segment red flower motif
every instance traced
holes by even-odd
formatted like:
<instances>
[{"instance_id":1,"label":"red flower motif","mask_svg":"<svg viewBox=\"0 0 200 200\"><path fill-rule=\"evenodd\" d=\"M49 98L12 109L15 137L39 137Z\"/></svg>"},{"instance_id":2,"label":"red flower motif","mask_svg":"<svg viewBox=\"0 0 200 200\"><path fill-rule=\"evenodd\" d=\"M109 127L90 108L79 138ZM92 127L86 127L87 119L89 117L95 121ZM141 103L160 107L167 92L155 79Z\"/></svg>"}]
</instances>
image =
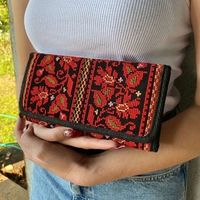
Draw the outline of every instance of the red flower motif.
<instances>
[{"instance_id":1,"label":"red flower motif","mask_svg":"<svg viewBox=\"0 0 200 200\"><path fill-rule=\"evenodd\" d=\"M115 82L118 78L118 73L114 70L113 69L111 66L107 66L106 69L102 69L101 67L98 68L97 73L98 75L95 76L94 79L96 85L101 85L105 87L108 85L110 86L111 85L113 86Z\"/></svg>"},{"instance_id":2,"label":"red flower motif","mask_svg":"<svg viewBox=\"0 0 200 200\"><path fill-rule=\"evenodd\" d=\"M140 116L141 112L138 108L133 108L129 110L130 117L133 119L137 119L138 117L139 114Z\"/></svg>"},{"instance_id":3,"label":"red flower motif","mask_svg":"<svg viewBox=\"0 0 200 200\"><path fill-rule=\"evenodd\" d=\"M110 84L114 83L114 78L111 76L107 74L107 75L103 77L103 79L106 83Z\"/></svg>"},{"instance_id":4,"label":"red flower motif","mask_svg":"<svg viewBox=\"0 0 200 200\"><path fill-rule=\"evenodd\" d=\"M128 103L129 107L134 108L134 107L138 107L140 104L140 100L141 99L137 98L133 100Z\"/></svg>"},{"instance_id":5,"label":"red flower motif","mask_svg":"<svg viewBox=\"0 0 200 200\"><path fill-rule=\"evenodd\" d=\"M116 112L118 117L122 117L126 119L128 119L130 117L134 119L136 119L140 113L139 107L138 109L137 106L139 106L140 102L138 99L135 99L131 101L131 96L129 95L126 96L117 98L116 101Z\"/></svg>"},{"instance_id":6,"label":"red flower motif","mask_svg":"<svg viewBox=\"0 0 200 200\"><path fill-rule=\"evenodd\" d=\"M102 77L100 76L95 76L94 79L94 84L98 86L101 85L102 85Z\"/></svg>"},{"instance_id":7,"label":"red flower motif","mask_svg":"<svg viewBox=\"0 0 200 200\"><path fill-rule=\"evenodd\" d=\"M80 58L77 57L77 58L67 56L63 56L63 58L62 56L59 62L59 65L64 67L62 68L67 71L71 68L74 70L76 70L77 66L77 62L80 61Z\"/></svg>"},{"instance_id":8,"label":"red flower motif","mask_svg":"<svg viewBox=\"0 0 200 200\"><path fill-rule=\"evenodd\" d=\"M30 93L31 95L30 102L31 104L36 103L36 111L37 109L37 108L44 104L48 102L48 94L49 92L47 87L43 86L34 86Z\"/></svg>"},{"instance_id":9,"label":"red flower motif","mask_svg":"<svg viewBox=\"0 0 200 200\"><path fill-rule=\"evenodd\" d=\"M125 112L129 110L129 106L125 103L123 104L118 104L116 107L117 110L121 112Z\"/></svg>"},{"instance_id":10,"label":"red flower motif","mask_svg":"<svg viewBox=\"0 0 200 200\"><path fill-rule=\"evenodd\" d=\"M39 99L44 99L48 97L48 93L46 92L42 92L39 94L37 95L41 98Z\"/></svg>"},{"instance_id":11,"label":"red flower motif","mask_svg":"<svg viewBox=\"0 0 200 200\"><path fill-rule=\"evenodd\" d=\"M68 63L72 62L72 58L67 56L63 56L63 61L67 63Z\"/></svg>"}]
</instances>

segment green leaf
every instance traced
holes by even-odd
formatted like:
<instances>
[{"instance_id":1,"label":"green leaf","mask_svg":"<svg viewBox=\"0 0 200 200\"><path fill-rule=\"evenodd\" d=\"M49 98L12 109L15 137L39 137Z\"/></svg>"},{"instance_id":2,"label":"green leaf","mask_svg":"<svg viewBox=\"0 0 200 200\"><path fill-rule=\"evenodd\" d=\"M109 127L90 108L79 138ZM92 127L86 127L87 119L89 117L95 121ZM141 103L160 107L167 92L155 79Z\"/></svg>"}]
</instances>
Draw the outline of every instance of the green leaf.
<instances>
[{"instance_id":1,"label":"green leaf","mask_svg":"<svg viewBox=\"0 0 200 200\"><path fill-rule=\"evenodd\" d=\"M52 71L52 67L50 63L48 66L48 68L51 72Z\"/></svg>"},{"instance_id":2,"label":"green leaf","mask_svg":"<svg viewBox=\"0 0 200 200\"><path fill-rule=\"evenodd\" d=\"M61 95L60 100L61 103L63 107L65 102L63 97Z\"/></svg>"},{"instance_id":3,"label":"green leaf","mask_svg":"<svg viewBox=\"0 0 200 200\"><path fill-rule=\"evenodd\" d=\"M108 88L105 92L104 90L104 95L107 96L110 92L110 90Z\"/></svg>"},{"instance_id":4,"label":"green leaf","mask_svg":"<svg viewBox=\"0 0 200 200\"><path fill-rule=\"evenodd\" d=\"M47 79L51 84L55 84L55 81L51 78L47 77Z\"/></svg>"},{"instance_id":5,"label":"green leaf","mask_svg":"<svg viewBox=\"0 0 200 200\"><path fill-rule=\"evenodd\" d=\"M116 129L120 129L119 128L115 122L113 120L109 119L108 121L110 125Z\"/></svg>"},{"instance_id":6,"label":"green leaf","mask_svg":"<svg viewBox=\"0 0 200 200\"><path fill-rule=\"evenodd\" d=\"M127 67L128 74L129 73L133 72L131 68L129 66L125 66Z\"/></svg>"},{"instance_id":7,"label":"green leaf","mask_svg":"<svg viewBox=\"0 0 200 200\"><path fill-rule=\"evenodd\" d=\"M132 78L130 83L133 84L135 84L137 80L137 75L136 77Z\"/></svg>"},{"instance_id":8,"label":"green leaf","mask_svg":"<svg viewBox=\"0 0 200 200\"><path fill-rule=\"evenodd\" d=\"M54 108L53 107L53 112L55 112L58 108L58 106L56 104Z\"/></svg>"},{"instance_id":9,"label":"green leaf","mask_svg":"<svg viewBox=\"0 0 200 200\"><path fill-rule=\"evenodd\" d=\"M97 94L97 103L100 105L102 105L102 101L101 97Z\"/></svg>"},{"instance_id":10,"label":"green leaf","mask_svg":"<svg viewBox=\"0 0 200 200\"><path fill-rule=\"evenodd\" d=\"M45 62L49 61L51 57L49 56L47 56Z\"/></svg>"}]
</instances>

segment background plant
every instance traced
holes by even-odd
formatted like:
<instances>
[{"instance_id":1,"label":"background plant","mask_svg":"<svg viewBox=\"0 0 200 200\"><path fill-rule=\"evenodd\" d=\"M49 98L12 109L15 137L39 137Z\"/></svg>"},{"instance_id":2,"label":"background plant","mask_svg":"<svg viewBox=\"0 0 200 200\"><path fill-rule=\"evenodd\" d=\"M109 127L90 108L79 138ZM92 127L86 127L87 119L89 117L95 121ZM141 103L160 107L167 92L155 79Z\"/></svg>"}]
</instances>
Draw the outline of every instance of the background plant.
<instances>
[{"instance_id":1,"label":"background plant","mask_svg":"<svg viewBox=\"0 0 200 200\"><path fill-rule=\"evenodd\" d=\"M4 32L8 31L9 29L9 19L8 15L7 2L6 0L0 0L0 30Z\"/></svg>"},{"instance_id":2,"label":"background plant","mask_svg":"<svg viewBox=\"0 0 200 200\"><path fill-rule=\"evenodd\" d=\"M10 39L9 24L9 18L7 5L7 1L5 0L0 0L0 92L1 96L0 101L0 146L9 142L13 142L16 141L14 137L13 131L15 123L15 119L12 118L12 116L17 116L18 112L16 96L15 89L15 82L14 69L12 57L11 43Z\"/></svg>"},{"instance_id":3,"label":"background plant","mask_svg":"<svg viewBox=\"0 0 200 200\"><path fill-rule=\"evenodd\" d=\"M0 76L7 74L14 76L14 71L12 59L12 54L10 37L9 28L9 18L7 5L7 1L5 0L0 0L0 56Z\"/></svg>"}]
</instances>

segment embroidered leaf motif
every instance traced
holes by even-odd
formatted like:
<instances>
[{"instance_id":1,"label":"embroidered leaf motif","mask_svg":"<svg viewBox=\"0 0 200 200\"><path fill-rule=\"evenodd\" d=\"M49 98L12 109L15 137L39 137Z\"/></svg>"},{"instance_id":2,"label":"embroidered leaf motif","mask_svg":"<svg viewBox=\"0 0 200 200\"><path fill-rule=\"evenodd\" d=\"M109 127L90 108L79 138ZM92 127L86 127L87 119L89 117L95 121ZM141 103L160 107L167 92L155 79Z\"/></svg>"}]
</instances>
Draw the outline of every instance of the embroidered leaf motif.
<instances>
[{"instance_id":1,"label":"embroidered leaf motif","mask_svg":"<svg viewBox=\"0 0 200 200\"><path fill-rule=\"evenodd\" d=\"M108 88L107 90L103 92L106 97L110 92L110 90Z\"/></svg>"},{"instance_id":2,"label":"embroidered leaf motif","mask_svg":"<svg viewBox=\"0 0 200 200\"><path fill-rule=\"evenodd\" d=\"M51 56L47 56L44 62L48 62L51 58Z\"/></svg>"},{"instance_id":3,"label":"embroidered leaf motif","mask_svg":"<svg viewBox=\"0 0 200 200\"><path fill-rule=\"evenodd\" d=\"M93 95L95 105L99 108L100 106L101 108L104 107L106 104L107 106L107 103L106 96L100 91L94 91L94 97Z\"/></svg>"},{"instance_id":4,"label":"embroidered leaf motif","mask_svg":"<svg viewBox=\"0 0 200 200\"><path fill-rule=\"evenodd\" d=\"M100 105L102 105L102 101L101 97L97 94L97 103Z\"/></svg>"},{"instance_id":5,"label":"embroidered leaf motif","mask_svg":"<svg viewBox=\"0 0 200 200\"><path fill-rule=\"evenodd\" d=\"M122 125L122 123L120 119L114 116L110 116L110 115L106 117L106 122L105 120L107 128L110 128L112 130L117 131L121 131L126 127L126 123L125 125Z\"/></svg>"},{"instance_id":6,"label":"embroidered leaf motif","mask_svg":"<svg viewBox=\"0 0 200 200\"><path fill-rule=\"evenodd\" d=\"M62 105L63 107L65 103L63 96L60 97L60 101Z\"/></svg>"},{"instance_id":7,"label":"embroidered leaf motif","mask_svg":"<svg viewBox=\"0 0 200 200\"><path fill-rule=\"evenodd\" d=\"M55 102L54 100L49 108L48 114L53 115L59 112L60 110L59 106L55 103Z\"/></svg>"},{"instance_id":8,"label":"embroidered leaf motif","mask_svg":"<svg viewBox=\"0 0 200 200\"><path fill-rule=\"evenodd\" d=\"M126 81L128 85L129 86L133 88L137 87L143 79L144 73L145 72L138 72L140 71L133 73L129 74L126 80Z\"/></svg>"},{"instance_id":9,"label":"embroidered leaf motif","mask_svg":"<svg viewBox=\"0 0 200 200\"><path fill-rule=\"evenodd\" d=\"M128 73L129 73L133 72L131 68L129 67L131 66L126 66Z\"/></svg>"},{"instance_id":10,"label":"embroidered leaf motif","mask_svg":"<svg viewBox=\"0 0 200 200\"><path fill-rule=\"evenodd\" d=\"M130 84L135 84L137 80L138 76L133 77L130 81Z\"/></svg>"},{"instance_id":11,"label":"embroidered leaf motif","mask_svg":"<svg viewBox=\"0 0 200 200\"><path fill-rule=\"evenodd\" d=\"M48 81L52 84L55 84L55 82L52 78L48 78L47 76Z\"/></svg>"},{"instance_id":12,"label":"embroidered leaf motif","mask_svg":"<svg viewBox=\"0 0 200 200\"><path fill-rule=\"evenodd\" d=\"M58 108L58 106L56 104L55 106L52 110L54 113Z\"/></svg>"},{"instance_id":13,"label":"embroidered leaf motif","mask_svg":"<svg viewBox=\"0 0 200 200\"><path fill-rule=\"evenodd\" d=\"M55 84L55 82L52 78L48 77L47 76L47 80L52 84Z\"/></svg>"},{"instance_id":14,"label":"embroidered leaf motif","mask_svg":"<svg viewBox=\"0 0 200 200\"><path fill-rule=\"evenodd\" d=\"M117 125L113 120L109 119L108 121L111 126L116 129L119 129L119 125L118 127Z\"/></svg>"},{"instance_id":15,"label":"embroidered leaf motif","mask_svg":"<svg viewBox=\"0 0 200 200\"><path fill-rule=\"evenodd\" d=\"M48 66L47 66L50 71L52 71L52 67L50 63Z\"/></svg>"},{"instance_id":16,"label":"embroidered leaf motif","mask_svg":"<svg viewBox=\"0 0 200 200\"><path fill-rule=\"evenodd\" d=\"M61 110L65 110L67 107L68 106L67 101L67 97L63 94L59 94L56 98L56 104Z\"/></svg>"}]
</instances>

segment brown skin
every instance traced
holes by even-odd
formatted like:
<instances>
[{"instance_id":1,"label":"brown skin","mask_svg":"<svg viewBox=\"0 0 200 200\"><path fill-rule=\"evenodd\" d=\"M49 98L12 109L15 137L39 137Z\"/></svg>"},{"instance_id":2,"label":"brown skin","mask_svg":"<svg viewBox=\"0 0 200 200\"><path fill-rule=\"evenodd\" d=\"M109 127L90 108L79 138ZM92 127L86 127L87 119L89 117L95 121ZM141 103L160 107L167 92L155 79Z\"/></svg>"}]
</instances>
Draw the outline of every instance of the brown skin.
<instances>
[{"instance_id":1,"label":"brown skin","mask_svg":"<svg viewBox=\"0 0 200 200\"><path fill-rule=\"evenodd\" d=\"M42 167L65 179L82 186L91 186L120 179L127 177L154 171L179 164L192 159L200 155L200 104L200 19L199 15L200 7L200 0L191 0L191 17L195 38L197 73L197 88L195 98L195 105L163 124L161 134L160 147L158 153L149 152L149 153L135 149L129 148L124 148L120 150L109 150L97 155L90 156L81 154L74 151L66 146L69 145L89 149L95 148L106 149L110 149L116 147L115 142L95 139L86 137L72 138L65 138L63 132L66 127L59 127L52 129L48 129L40 125L32 124L23 132L25 124L24 120L18 119L15 128L15 134L19 143L23 150L26 157ZM21 3L12 0L12 4L14 16L17 39L17 48L19 60L19 77L22 77L27 59L29 53L34 50L27 38L22 45L18 45L25 35L24 29L22 28L21 21L16 19L22 18L27 0L21 0ZM19 95L19 91L21 78L19 78L17 89Z\"/></svg>"}]
</instances>

